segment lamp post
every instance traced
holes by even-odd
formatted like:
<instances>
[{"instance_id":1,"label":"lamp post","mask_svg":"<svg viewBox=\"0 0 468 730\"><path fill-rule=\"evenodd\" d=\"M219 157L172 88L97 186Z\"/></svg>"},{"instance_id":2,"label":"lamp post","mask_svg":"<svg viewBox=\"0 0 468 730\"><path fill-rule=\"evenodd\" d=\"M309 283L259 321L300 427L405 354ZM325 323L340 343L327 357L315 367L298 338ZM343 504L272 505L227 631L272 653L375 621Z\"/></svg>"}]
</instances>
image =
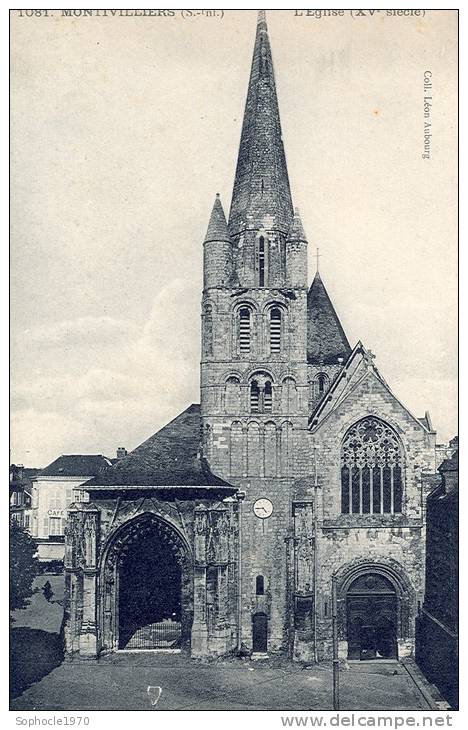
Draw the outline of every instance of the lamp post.
<instances>
[{"instance_id":1,"label":"lamp post","mask_svg":"<svg viewBox=\"0 0 468 730\"><path fill-rule=\"evenodd\" d=\"M332 625L333 647L333 710L339 710L339 668L338 645L338 636L337 597L336 578L332 577Z\"/></svg>"}]
</instances>

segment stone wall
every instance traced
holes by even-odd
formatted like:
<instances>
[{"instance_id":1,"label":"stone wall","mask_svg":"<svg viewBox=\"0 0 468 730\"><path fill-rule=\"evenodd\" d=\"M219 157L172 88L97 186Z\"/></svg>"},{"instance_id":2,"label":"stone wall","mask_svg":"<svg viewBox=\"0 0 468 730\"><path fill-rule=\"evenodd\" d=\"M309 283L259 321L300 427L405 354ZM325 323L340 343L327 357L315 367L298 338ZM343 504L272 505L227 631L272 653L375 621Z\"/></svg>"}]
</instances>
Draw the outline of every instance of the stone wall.
<instances>
[{"instance_id":1,"label":"stone wall","mask_svg":"<svg viewBox=\"0 0 468 730\"><path fill-rule=\"evenodd\" d=\"M153 525L164 533L180 563L182 572L182 631L194 657L224 654L234 651L238 642L237 618L238 612L238 505L235 499L193 499L161 500L156 493L138 498L129 491L124 498L96 496L92 503L73 505L69 511L65 551L66 590L65 607L65 634L67 654L94 657L105 651L114 651L119 647L118 603L119 562L130 539L138 540L138 536Z\"/></svg>"}]
</instances>

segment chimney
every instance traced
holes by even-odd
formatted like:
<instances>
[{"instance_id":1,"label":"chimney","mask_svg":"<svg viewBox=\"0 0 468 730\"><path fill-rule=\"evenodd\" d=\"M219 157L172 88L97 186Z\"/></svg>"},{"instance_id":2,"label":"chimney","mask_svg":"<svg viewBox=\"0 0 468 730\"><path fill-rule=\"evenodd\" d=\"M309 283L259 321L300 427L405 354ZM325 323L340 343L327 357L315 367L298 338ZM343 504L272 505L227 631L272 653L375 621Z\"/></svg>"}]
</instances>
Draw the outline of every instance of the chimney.
<instances>
[{"instance_id":1,"label":"chimney","mask_svg":"<svg viewBox=\"0 0 468 730\"><path fill-rule=\"evenodd\" d=\"M125 457L126 456L128 452L127 451L124 447L118 447L116 453L117 459L121 459Z\"/></svg>"}]
</instances>

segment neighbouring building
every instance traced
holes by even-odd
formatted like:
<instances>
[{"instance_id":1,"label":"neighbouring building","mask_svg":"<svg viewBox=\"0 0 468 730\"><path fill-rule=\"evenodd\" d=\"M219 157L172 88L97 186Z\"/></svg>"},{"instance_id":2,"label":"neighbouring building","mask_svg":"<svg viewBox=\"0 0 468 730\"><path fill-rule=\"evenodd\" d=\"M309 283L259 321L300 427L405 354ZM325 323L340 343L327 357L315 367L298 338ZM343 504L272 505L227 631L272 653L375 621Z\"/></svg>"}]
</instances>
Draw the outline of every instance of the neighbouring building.
<instances>
[{"instance_id":1,"label":"neighbouring building","mask_svg":"<svg viewBox=\"0 0 468 730\"><path fill-rule=\"evenodd\" d=\"M11 464L9 472L10 517L27 530L30 531L31 525L32 480L40 470L33 468L26 468L22 465Z\"/></svg>"},{"instance_id":2,"label":"neighbouring building","mask_svg":"<svg viewBox=\"0 0 468 730\"><path fill-rule=\"evenodd\" d=\"M450 459L457 450L458 452L458 436L457 436L450 440L448 444L436 444L435 449L435 464L437 470L444 460Z\"/></svg>"},{"instance_id":3,"label":"neighbouring building","mask_svg":"<svg viewBox=\"0 0 468 730\"><path fill-rule=\"evenodd\" d=\"M64 554L64 535L68 506L77 501L86 502L88 498L87 494L81 487L90 477L97 476L112 465L112 461L101 455L62 455L38 473L33 479L31 519L29 527L31 534L37 541L39 561L63 560Z\"/></svg>"},{"instance_id":4,"label":"neighbouring building","mask_svg":"<svg viewBox=\"0 0 468 730\"><path fill-rule=\"evenodd\" d=\"M265 12L260 10L229 218L216 195L204 243L204 279L201 314L201 398L147 441L84 485L91 501L75 503L69 510L66 537L66 645L68 653L94 656L119 649L189 649L194 657L217 656L240 650L262 656L276 651L305 662L330 658L332 650L332 603L337 601L340 657L354 659L385 658L410 655L414 649L414 628L418 605L423 600L425 553L424 498L435 463L435 434L428 416L418 419L396 398L376 366L374 356L360 341L351 347L318 271L309 289L306 233L291 197Z\"/></svg>"},{"instance_id":5,"label":"neighbouring building","mask_svg":"<svg viewBox=\"0 0 468 730\"><path fill-rule=\"evenodd\" d=\"M438 469L443 481L430 494L427 499L426 568L426 584L424 601L417 622L416 659L428 678L438 687L454 709L458 709L458 512L458 449L449 458L444 460Z\"/></svg>"}]
</instances>

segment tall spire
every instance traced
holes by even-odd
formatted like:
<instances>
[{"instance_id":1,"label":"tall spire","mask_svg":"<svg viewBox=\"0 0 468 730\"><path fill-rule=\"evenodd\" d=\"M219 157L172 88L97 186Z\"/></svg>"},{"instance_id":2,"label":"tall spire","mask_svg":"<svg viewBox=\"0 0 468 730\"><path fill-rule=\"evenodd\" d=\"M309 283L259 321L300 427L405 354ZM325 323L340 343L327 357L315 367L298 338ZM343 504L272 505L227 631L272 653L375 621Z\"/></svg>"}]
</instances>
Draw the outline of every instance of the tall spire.
<instances>
[{"instance_id":1,"label":"tall spire","mask_svg":"<svg viewBox=\"0 0 468 730\"><path fill-rule=\"evenodd\" d=\"M229 220L230 231L233 236L246 229L265 227L286 233L289 228L293 215L291 196L280 121L271 51L267 27L265 11L261 10L258 14L257 29L249 84L246 103Z\"/></svg>"}]
</instances>

